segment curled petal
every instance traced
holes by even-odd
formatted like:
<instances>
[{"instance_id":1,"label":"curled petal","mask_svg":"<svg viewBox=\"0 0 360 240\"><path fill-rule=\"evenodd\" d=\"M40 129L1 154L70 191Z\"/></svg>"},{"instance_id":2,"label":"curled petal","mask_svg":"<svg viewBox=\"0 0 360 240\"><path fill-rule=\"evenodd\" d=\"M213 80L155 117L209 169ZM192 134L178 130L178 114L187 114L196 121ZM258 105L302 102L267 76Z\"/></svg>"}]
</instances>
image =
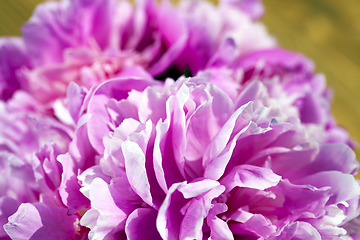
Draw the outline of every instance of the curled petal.
<instances>
[{"instance_id":1,"label":"curled petal","mask_svg":"<svg viewBox=\"0 0 360 240\"><path fill-rule=\"evenodd\" d=\"M113 234L122 230L124 230L126 220L128 216L135 208L122 197L119 193L100 178L95 178L92 182L90 188L90 192L91 208L82 218L80 223L92 229L89 234L89 239L98 239Z\"/></svg>"},{"instance_id":2,"label":"curled petal","mask_svg":"<svg viewBox=\"0 0 360 240\"><path fill-rule=\"evenodd\" d=\"M162 239L159 234L156 228L157 211L151 208L140 208L135 210L131 213L127 219L125 227L125 231L127 236L127 239L132 240L144 240L151 239L158 240Z\"/></svg>"},{"instance_id":3,"label":"curled petal","mask_svg":"<svg viewBox=\"0 0 360 240\"><path fill-rule=\"evenodd\" d=\"M277 175L270 169L263 168L250 165L240 165L233 168L230 173L229 173L220 180L220 183L227 187L227 192L231 191L235 187L241 187L252 188L262 190L266 189L273 186L277 185L281 179L281 176Z\"/></svg>"},{"instance_id":4,"label":"curled petal","mask_svg":"<svg viewBox=\"0 0 360 240\"><path fill-rule=\"evenodd\" d=\"M234 238L233 234L229 228L229 227L226 222L218 218L217 215L222 213L226 211L228 209L227 208L226 204L223 204L220 203L216 204L210 209L209 214L207 218L207 223L209 226L211 231L210 238L210 239L217 240L223 240L221 239L228 240L233 240Z\"/></svg>"}]
</instances>

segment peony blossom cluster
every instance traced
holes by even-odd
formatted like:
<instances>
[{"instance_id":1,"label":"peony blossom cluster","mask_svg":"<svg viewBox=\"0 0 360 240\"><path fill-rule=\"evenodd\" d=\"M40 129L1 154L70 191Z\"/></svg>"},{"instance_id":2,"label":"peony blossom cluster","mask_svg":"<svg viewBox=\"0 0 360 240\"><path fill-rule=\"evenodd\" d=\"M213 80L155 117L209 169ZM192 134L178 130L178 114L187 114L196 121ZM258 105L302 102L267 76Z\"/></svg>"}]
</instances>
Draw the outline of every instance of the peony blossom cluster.
<instances>
[{"instance_id":1,"label":"peony blossom cluster","mask_svg":"<svg viewBox=\"0 0 360 240\"><path fill-rule=\"evenodd\" d=\"M0 38L0 224L0 239L88 239L92 240L201 239L223 240L244 239L357 239L360 226L360 186L355 178L359 165L352 148L356 146L345 130L336 124L330 110L331 94L323 75L315 73L313 63L301 54L281 49L258 20L264 11L260 0L220 0L217 6L205 1L184 0L175 5L167 1L141 0L132 3L126 0L60 0L41 3L22 29L22 38Z\"/></svg>"}]
</instances>

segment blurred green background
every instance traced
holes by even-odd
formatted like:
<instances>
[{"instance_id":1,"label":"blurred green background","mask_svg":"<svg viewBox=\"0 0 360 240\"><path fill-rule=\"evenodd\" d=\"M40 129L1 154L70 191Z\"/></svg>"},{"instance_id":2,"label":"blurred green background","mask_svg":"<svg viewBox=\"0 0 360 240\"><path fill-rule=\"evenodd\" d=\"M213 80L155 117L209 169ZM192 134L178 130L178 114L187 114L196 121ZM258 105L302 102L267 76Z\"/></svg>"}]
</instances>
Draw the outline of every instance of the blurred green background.
<instances>
[{"instance_id":1,"label":"blurred green background","mask_svg":"<svg viewBox=\"0 0 360 240\"><path fill-rule=\"evenodd\" d=\"M292 50L301 52L310 58L314 60L318 72L324 73L328 81L328 85L335 91L332 110L338 123L348 129L353 139L360 143L360 25L360 0L341 1L337 0L293 0L289 1L279 0L264 0L266 12L262 20L271 34L275 36L282 47ZM35 6L42 0L0 0L0 36L11 35L20 35L20 27L30 16ZM360 157L360 148L355 151Z\"/></svg>"}]
</instances>

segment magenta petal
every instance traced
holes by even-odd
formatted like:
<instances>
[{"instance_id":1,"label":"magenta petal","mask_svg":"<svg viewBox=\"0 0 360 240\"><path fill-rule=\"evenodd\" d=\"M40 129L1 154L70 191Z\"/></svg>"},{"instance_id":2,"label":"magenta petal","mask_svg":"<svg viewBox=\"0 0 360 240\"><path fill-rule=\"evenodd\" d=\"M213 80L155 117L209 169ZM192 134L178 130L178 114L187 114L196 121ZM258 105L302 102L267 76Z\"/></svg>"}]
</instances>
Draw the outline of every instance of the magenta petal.
<instances>
[{"instance_id":1,"label":"magenta petal","mask_svg":"<svg viewBox=\"0 0 360 240\"><path fill-rule=\"evenodd\" d=\"M299 221L289 225L281 229L280 233L269 238L269 239L273 240L294 239L301 239L318 240L323 239L317 230L310 224L306 222Z\"/></svg>"},{"instance_id":2,"label":"magenta petal","mask_svg":"<svg viewBox=\"0 0 360 240\"><path fill-rule=\"evenodd\" d=\"M320 146L320 152L316 157L314 161L306 165L301 169L297 172L296 172L294 177L298 178L310 175L318 172L325 171L339 171L343 173L354 175L358 171L359 163L356 159L355 154L349 146L344 144L334 143L336 144L324 144Z\"/></svg>"},{"instance_id":3,"label":"magenta petal","mask_svg":"<svg viewBox=\"0 0 360 240\"><path fill-rule=\"evenodd\" d=\"M183 198L181 193L177 189L181 186L185 186L187 182L178 183L174 184L170 187L165 199L162 204L159 210L158 215L156 222L157 229L163 239L174 240L179 240L179 232L183 216L181 212L181 208L185 205L187 201Z\"/></svg>"},{"instance_id":4,"label":"magenta petal","mask_svg":"<svg viewBox=\"0 0 360 240\"><path fill-rule=\"evenodd\" d=\"M184 167L185 161L183 155L185 147L185 115L181 106L178 98L169 98L166 104L166 114L167 116L164 122L159 121L156 126L156 135L154 145L153 162L154 160L154 168L157 180L162 189L166 192L171 185L178 182L184 181Z\"/></svg>"},{"instance_id":5,"label":"magenta petal","mask_svg":"<svg viewBox=\"0 0 360 240\"><path fill-rule=\"evenodd\" d=\"M87 124L87 129L89 137L89 140L92 146L98 153L102 154L104 151L104 147L102 142L104 136L108 136L108 135L111 130L107 123L110 122L107 110L106 105L109 99L103 95L99 95L97 96L93 96L90 101L88 111L88 113L92 115Z\"/></svg>"},{"instance_id":6,"label":"magenta petal","mask_svg":"<svg viewBox=\"0 0 360 240\"><path fill-rule=\"evenodd\" d=\"M167 95L164 94L160 92L156 91L156 89L152 88L148 87L150 88L147 88L143 91L141 100L139 102L139 108L138 113L140 122L146 123L145 122L150 119L151 121L155 123L160 119L165 119L166 117L166 105Z\"/></svg>"},{"instance_id":7,"label":"magenta petal","mask_svg":"<svg viewBox=\"0 0 360 240\"><path fill-rule=\"evenodd\" d=\"M271 240L277 240L292 239L292 238L297 230L299 225L299 222L295 222L291 224L289 224L287 225L280 230L279 233L275 234L274 236L269 238Z\"/></svg>"},{"instance_id":8,"label":"magenta petal","mask_svg":"<svg viewBox=\"0 0 360 240\"><path fill-rule=\"evenodd\" d=\"M77 170L78 169L85 169L90 166L94 165L96 152L94 148L90 145L89 139L87 135L87 123L92 116L88 114L83 114L79 119L76 128L75 134L72 141L69 145L69 154L73 160L73 168Z\"/></svg>"},{"instance_id":9,"label":"magenta petal","mask_svg":"<svg viewBox=\"0 0 360 240\"><path fill-rule=\"evenodd\" d=\"M236 55L236 45L233 38L226 38L221 44L219 48L215 54L212 57L207 64L207 68L212 67L218 67L230 65L235 59Z\"/></svg>"},{"instance_id":10,"label":"magenta petal","mask_svg":"<svg viewBox=\"0 0 360 240\"><path fill-rule=\"evenodd\" d=\"M314 95L315 94L307 93L302 99L302 104L299 110L300 111L301 121L304 123L308 123L323 124L325 123L327 119L326 118L328 113L327 110L326 105L324 106L321 105L322 102L320 98Z\"/></svg>"},{"instance_id":11,"label":"magenta petal","mask_svg":"<svg viewBox=\"0 0 360 240\"><path fill-rule=\"evenodd\" d=\"M211 239L218 240L233 240L234 238L233 234L229 228L229 227L226 222L218 218L217 215L227 211L227 210L228 209L226 205L227 204L219 203L212 206L214 207L210 209L207 219L207 223L210 228L211 232Z\"/></svg>"},{"instance_id":12,"label":"magenta petal","mask_svg":"<svg viewBox=\"0 0 360 240\"><path fill-rule=\"evenodd\" d=\"M173 184L170 188L164 201L159 210L157 221L157 228L163 239L202 239L203 236L202 229L204 225L204 219L207 217L210 210L213 206L213 202L225 191L225 187L213 183L216 183L216 181L205 179L200 180L190 183L189 185L185 182ZM194 197L190 199L185 199L184 196L190 197ZM196 188L194 191L190 192L192 187ZM200 186L201 183L207 187Z\"/></svg>"},{"instance_id":13,"label":"magenta petal","mask_svg":"<svg viewBox=\"0 0 360 240\"><path fill-rule=\"evenodd\" d=\"M300 218L316 218L320 217L325 213L324 209L328 200L331 195L329 188L321 188L319 189L312 186L306 185L296 185L291 183L285 179L276 186L269 189L271 192L276 193L278 201L285 201L280 205L273 209L273 213L279 216L283 216L286 218L278 219L277 225L283 222L290 222ZM271 206L271 199L269 203Z\"/></svg>"},{"instance_id":14,"label":"magenta petal","mask_svg":"<svg viewBox=\"0 0 360 240\"><path fill-rule=\"evenodd\" d=\"M328 204L335 204L340 202L349 200L359 195L360 193L360 187L359 185L352 175L348 174L344 174L340 172L336 171L323 171L325 172L320 172L303 178L294 182L298 184L309 184L318 188L326 187L330 187L330 191L333 195L329 198Z\"/></svg>"},{"instance_id":15,"label":"magenta petal","mask_svg":"<svg viewBox=\"0 0 360 240\"><path fill-rule=\"evenodd\" d=\"M252 188L262 190L277 185L281 179L281 176L274 174L271 169L268 169L250 165L240 165L235 167L225 176L219 182L227 188L227 192L231 191L234 187L241 187Z\"/></svg>"},{"instance_id":16,"label":"magenta petal","mask_svg":"<svg viewBox=\"0 0 360 240\"><path fill-rule=\"evenodd\" d=\"M306 222L299 222L298 228L295 233L294 238L295 239L299 239L316 240L321 240L322 238L319 232L310 224Z\"/></svg>"},{"instance_id":17,"label":"magenta petal","mask_svg":"<svg viewBox=\"0 0 360 240\"><path fill-rule=\"evenodd\" d=\"M181 223L181 226L179 235L179 239L203 239L203 235L202 230L204 218L205 218L207 213L204 208L204 207L200 201L194 200L196 201L191 201L190 205L187 209L186 213Z\"/></svg>"},{"instance_id":18,"label":"magenta petal","mask_svg":"<svg viewBox=\"0 0 360 240\"><path fill-rule=\"evenodd\" d=\"M128 68L126 68L114 77L115 78L122 78L126 77L144 79L152 80L153 78L143 67L136 65L137 66L132 66Z\"/></svg>"},{"instance_id":19,"label":"magenta petal","mask_svg":"<svg viewBox=\"0 0 360 240\"><path fill-rule=\"evenodd\" d=\"M155 174L151 148L153 145L153 125L150 119L145 124L143 131L133 133L128 137L126 141L121 144L121 148L124 156L125 168L126 175L131 187L137 195L143 199L143 201L156 209L158 209L165 197L165 193L160 187L156 179L156 175Z\"/></svg>"},{"instance_id":20,"label":"magenta petal","mask_svg":"<svg viewBox=\"0 0 360 240\"><path fill-rule=\"evenodd\" d=\"M89 234L89 239L101 239L108 235L111 235L124 229L126 219L128 216L135 208L122 197L119 193L100 178L95 178L92 182L90 186L90 191L91 209L87 211L80 221L81 225L84 225L92 229Z\"/></svg>"},{"instance_id":21,"label":"magenta petal","mask_svg":"<svg viewBox=\"0 0 360 240\"><path fill-rule=\"evenodd\" d=\"M32 159L31 163L33 168L35 178L40 190L40 196L43 202L47 204L54 205L60 205L61 201L57 190L60 185L61 181L61 164L56 159L60 151L55 144L55 146L49 145L45 145Z\"/></svg>"},{"instance_id":22,"label":"magenta petal","mask_svg":"<svg viewBox=\"0 0 360 240\"><path fill-rule=\"evenodd\" d=\"M203 235L202 230L204 224L204 220L208 215L210 210L213 206L212 201L225 191L225 186L215 186L210 190L205 193L199 195L191 200L187 208L181 223L179 237L181 239L203 239ZM211 184L208 184L207 180L203 180L202 182L209 185L210 188ZM185 211L185 208L182 208L181 211Z\"/></svg>"},{"instance_id":23,"label":"magenta petal","mask_svg":"<svg viewBox=\"0 0 360 240\"><path fill-rule=\"evenodd\" d=\"M291 178L291 175L292 171L296 170L305 166L314 159L318 150L317 148L302 149L302 150L295 151L291 150L290 151L284 150L283 152L283 150L279 148L279 152L275 151L273 153L269 153L267 154L271 156L272 166L272 170L276 173L283 176L285 178Z\"/></svg>"},{"instance_id":24,"label":"magenta petal","mask_svg":"<svg viewBox=\"0 0 360 240\"><path fill-rule=\"evenodd\" d=\"M82 109L81 108L84 102L87 91L85 87L82 87L73 82L70 82L68 86L67 93L67 100L68 102L67 107L69 111L71 116L73 119L75 123L77 123L82 113L81 111Z\"/></svg>"},{"instance_id":25,"label":"magenta petal","mask_svg":"<svg viewBox=\"0 0 360 240\"><path fill-rule=\"evenodd\" d=\"M145 199L151 199L150 192L150 186L148 182L148 178L146 174L145 161L145 156L142 150L137 143L129 141L125 141L122 145L125 160L125 164L126 172L128 176L130 184L131 184L137 193ZM145 191L142 193L137 191ZM148 201L151 203L151 200Z\"/></svg>"},{"instance_id":26,"label":"magenta petal","mask_svg":"<svg viewBox=\"0 0 360 240\"><path fill-rule=\"evenodd\" d=\"M264 85L259 81L255 80L247 85L244 90L240 93L236 100L236 106L237 108L242 106L242 105L246 104L251 101L255 101L255 100L263 98L263 96L268 94L266 89Z\"/></svg>"},{"instance_id":27,"label":"magenta petal","mask_svg":"<svg viewBox=\"0 0 360 240\"><path fill-rule=\"evenodd\" d=\"M205 152L203 159L203 165L206 166L204 176L208 178L215 179L219 179L224 172L227 164L230 159L231 155L236 143L236 139L249 128L249 119L247 119L252 112L252 104L251 102L237 109L231 116L212 140L208 146ZM235 128L240 128L242 127L244 128L240 130ZM234 133L236 130L240 131ZM227 143L231 140L229 144ZM233 137L233 139L230 138Z\"/></svg>"},{"instance_id":28,"label":"magenta petal","mask_svg":"<svg viewBox=\"0 0 360 240\"><path fill-rule=\"evenodd\" d=\"M231 230L234 234L241 235L248 235L253 236L262 237L266 239L271 235L276 232L276 228L275 226L271 224L270 220L266 219L263 215L259 214L255 214L248 219L248 220L243 223L237 223L229 224L229 226Z\"/></svg>"},{"instance_id":29,"label":"magenta petal","mask_svg":"<svg viewBox=\"0 0 360 240\"><path fill-rule=\"evenodd\" d=\"M212 101L208 101L199 106L190 117L187 122L186 137L187 138L186 155L185 156L188 162L197 160L202 158L214 136L218 133L220 129L226 122L231 115L234 110L232 101L226 94L214 85L210 85L208 90L211 94L213 98ZM200 121L204 124L199 124ZM201 169L197 170L200 171Z\"/></svg>"},{"instance_id":30,"label":"magenta petal","mask_svg":"<svg viewBox=\"0 0 360 240\"><path fill-rule=\"evenodd\" d=\"M165 142L169 125L168 121L163 123L159 121L156 126L156 136L154 144L154 150L153 157L155 174L158 182L163 191L166 192L168 191L169 187L165 178L165 170L162 165L163 165L163 153L165 149L164 146L160 146L165 144L161 142Z\"/></svg>"},{"instance_id":31,"label":"magenta petal","mask_svg":"<svg viewBox=\"0 0 360 240\"><path fill-rule=\"evenodd\" d=\"M90 199L90 190L92 181L97 178L101 178L103 180L107 183L110 183L111 179L112 178L108 176L103 173L101 168L98 164L94 166L87 169L83 172L77 178L82 187L81 188L80 190L83 195Z\"/></svg>"},{"instance_id":32,"label":"magenta petal","mask_svg":"<svg viewBox=\"0 0 360 240\"><path fill-rule=\"evenodd\" d=\"M156 228L157 211L151 208L138 208L131 213L127 219L125 227L125 232L128 240L146 240L150 239L155 240L161 240L159 233Z\"/></svg>"},{"instance_id":33,"label":"magenta petal","mask_svg":"<svg viewBox=\"0 0 360 240\"><path fill-rule=\"evenodd\" d=\"M19 75L21 68L29 67L29 63L23 40L19 38L1 38L0 41L0 99L6 100L10 99L15 91L21 89L26 89L26 82L22 82Z\"/></svg>"},{"instance_id":34,"label":"magenta petal","mask_svg":"<svg viewBox=\"0 0 360 240\"><path fill-rule=\"evenodd\" d=\"M0 197L0 226L2 226L8 222L8 218L16 212L21 203L9 197L3 196L4 197ZM0 240L3 237L7 236L7 235L4 229L2 228L0 228Z\"/></svg>"},{"instance_id":35,"label":"magenta petal","mask_svg":"<svg viewBox=\"0 0 360 240\"><path fill-rule=\"evenodd\" d=\"M104 156L100 161L100 165L104 173L110 176L123 176L125 168L125 161L122 148L121 146L124 141L133 133L137 133L144 129L144 125L132 118L126 118L122 122L109 137L105 136L103 142L105 147Z\"/></svg>"},{"instance_id":36,"label":"magenta petal","mask_svg":"<svg viewBox=\"0 0 360 240\"><path fill-rule=\"evenodd\" d=\"M5 224L4 228L8 235L13 239L71 239L71 238L75 231L74 224L77 218L74 216L68 216L66 208L47 205L40 203L36 203L32 204L28 203L22 203L15 214L9 217L9 223Z\"/></svg>"},{"instance_id":37,"label":"magenta petal","mask_svg":"<svg viewBox=\"0 0 360 240\"><path fill-rule=\"evenodd\" d=\"M154 201L151 191L151 187L149 177L147 173L145 155L142 150L137 143L129 141L125 141L122 145L125 162L126 175L133 190L142 198L144 202L156 208L158 203Z\"/></svg>"},{"instance_id":38,"label":"magenta petal","mask_svg":"<svg viewBox=\"0 0 360 240\"><path fill-rule=\"evenodd\" d=\"M67 154L58 156L58 160L62 165L63 171L61 179L61 183L59 187L59 193L61 197L63 203L67 206L69 210L69 214L73 214L76 212L81 212L85 209L89 207L90 203L88 199L79 191L81 187L77 178L77 176L74 172L74 161L68 153Z\"/></svg>"},{"instance_id":39,"label":"magenta petal","mask_svg":"<svg viewBox=\"0 0 360 240\"><path fill-rule=\"evenodd\" d=\"M208 179L198 179L184 186L179 187L179 189L178 190L183 194L184 198L189 199L200 195L220 185L220 183L214 180Z\"/></svg>"}]
</instances>

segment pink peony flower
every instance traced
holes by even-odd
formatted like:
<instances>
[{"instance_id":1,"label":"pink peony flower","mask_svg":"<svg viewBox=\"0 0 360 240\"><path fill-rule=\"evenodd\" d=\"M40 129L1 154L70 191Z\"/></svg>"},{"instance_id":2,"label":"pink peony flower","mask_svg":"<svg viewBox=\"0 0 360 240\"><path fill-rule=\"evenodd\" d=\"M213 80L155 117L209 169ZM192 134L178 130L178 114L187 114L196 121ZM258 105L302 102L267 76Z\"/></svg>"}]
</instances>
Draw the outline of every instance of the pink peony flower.
<instances>
[{"instance_id":1,"label":"pink peony flower","mask_svg":"<svg viewBox=\"0 0 360 240\"><path fill-rule=\"evenodd\" d=\"M163 85L154 81L124 78L105 82L87 96L90 101L84 101L85 116L92 115L83 126L87 129L84 140L99 153L94 166L85 168L78 177L81 187L75 181L63 179L62 185L74 186L63 190L69 199L79 193L71 189L77 189L90 200L91 206L80 219L80 225L90 228L89 239L119 238L140 239L181 239L185 238L200 239L209 237L222 239L249 238L279 239L286 236L307 239L311 236L318 239L349 235L345 228L357 215L359 208L360 187L353 177L359 166L351 149L344 144L320 144L308 137L308 132L295 117L283 118L282 108L276 103L280 100L253 94L255 85L267 92L267 89L261 81L256 81L244 87L238 102L234 102L226 93L204 77L182 78L175 82L169 78ZM6 226L7 233L11 236L16 236L11 225L18 225L24 222L12 218ZM130 85L141 87L134 90ZM275 104L265 106L269 101ZM240 104L246 98L248 102Z\"/></svg>"},{"instance_id":2,"label":"pink peony flower","mask_svg":"<svg viewBox=\"0 0 360 240\"><path fill-rule=\"evenodd\" d=\"M63 0L43 3L38 6L30 19L22 28L23 39L13 40L4 40L0 45L3 52L4 70L1 82L1 98L8 99L16 89L21 89L29 92L42 102L64 97L69 83L74 82L89 89L93 86L117 75L127 68L134 66L141 66L148 70L150 74L161 78L170 74L176 78L184 73L184 68L188 68L194 74L198 71L203 69L216 52L219 45L226 37L232 36L238 44L241 54L254 50L274 46L274 40L268 36L264 27L259 23L255 23L251 20L251 16L260 16L262 5L257 1L253 2L245 1L222 1L218 7L204 1L193 2L189 1L182 3L176 7L164 2L158 5L152 0L138 1L136 7L126 1L106 0L95 0L91 1L79 0ZM12 60L17 54L23 54L22 60Z\"/></svg>"}]
</instances>

